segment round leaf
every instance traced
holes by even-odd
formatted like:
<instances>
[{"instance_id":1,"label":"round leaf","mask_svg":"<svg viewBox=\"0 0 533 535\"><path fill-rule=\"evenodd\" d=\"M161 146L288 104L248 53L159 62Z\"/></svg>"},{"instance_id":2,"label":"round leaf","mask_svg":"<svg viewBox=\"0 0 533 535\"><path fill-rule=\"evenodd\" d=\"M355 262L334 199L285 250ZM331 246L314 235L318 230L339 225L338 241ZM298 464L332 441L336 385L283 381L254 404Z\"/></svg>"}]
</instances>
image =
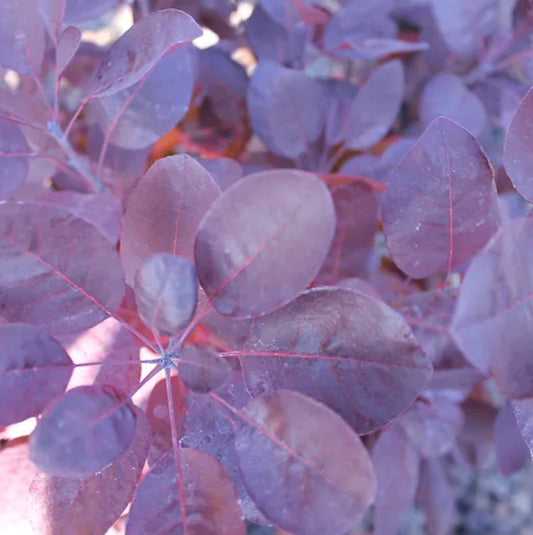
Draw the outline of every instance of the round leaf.
<instances>
[{"instance_id":1,"label":"round leaf","mask_svg":"<svg viewBox=\"0 0 533 535\"><path fill-rule=\"evenodd\" d=\"M182 349L180 353L179 368L179 375L189 390L199 393L207 393L219 387L229 378L231 371L229 364L222 358L208 349L201 346L193 345L188 345Z\"/></svg>"}]
</instances>

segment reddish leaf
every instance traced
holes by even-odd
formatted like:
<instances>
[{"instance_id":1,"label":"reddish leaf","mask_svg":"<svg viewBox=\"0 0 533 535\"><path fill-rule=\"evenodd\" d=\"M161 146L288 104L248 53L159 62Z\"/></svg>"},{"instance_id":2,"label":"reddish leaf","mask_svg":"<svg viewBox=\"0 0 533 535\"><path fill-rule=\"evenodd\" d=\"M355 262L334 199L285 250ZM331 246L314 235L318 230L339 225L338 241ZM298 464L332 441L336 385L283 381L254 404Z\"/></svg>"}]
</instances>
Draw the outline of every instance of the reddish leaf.
<instances>
[{"instance_id":1,"label":"reddish leaf","mask_svg":"<svg viewBox=\"0 0 533 535\"><path fill-rule=\"evenodd\" d=\"M220 191L209 174L191 157L184 155L177 155L158 160L149 169L131 194L124 219L121 243L121 256L125 268L127 281L133 285L136 272L151 255L160 252L165 252L190 258L193 256L193 246L198 224L211 203L220 195Z\"/></svg>"},{"instance_id":2,"label":"reddish leaf","mask_svg":"<svg viewBox=\"0 0 533 535\"><path fill-rule=\"evenodd\" d=\"M30 148L21 130L15 123L0 118L0 160L1 164L0 171L0 200L6 199L16 192L24 183L28 174L29 167L28 156L31 152Z\"/></svg>"},{"instance_id":3,"label":"reddish leaf","mask_svg":"<svg viewBox=\"0 0 533 535\"><path fill-rule=\"evenodd\" d=\"M194 266L190 260L167 253L156 253L147 259L137 273L135 280L135 294L138 311L145 324L155 332L163 336L174 336L187 324L193 315L197 305L198 283Z\"/></svg>"},{"instance_id":4,"label":"reddish leaf","mask_svg":"<svg viewBox=\"0 0 533 535\"><path fill-rule=\"evenodd\" d=\"M419 466L420 460L419 456L413 448L400 428L393 425L382 432L376 443L372 452L372 458L377 478L377 490L374 513L375 535L396 535L403 523L407 514L414 504L414 499L418 483Z\"/></svg>"},{"instance_id":5,"label":"reddish leaf","mask_svg":"<svg viewBox=\"0 0 533 535\"><path fill-rule=\"evenodd\" d=\"M39 468L50 475L61 477L88 477L105 468L118 458L130 445L135 432L136 420L135 407L119 391L110 386L96 385L76 388L69 391L60 399L46 409L39 421L30 441L32 459Z\"/></svg>"},{"instance_id":6,"label":"reddish leaf","mask_svg":"<svg viewBox=\"0 0 533 535\"><path fill-rule=\"evenodd\" d=\"M300 394L283 390L262 395L252 400L242 412L247 424L238 430L235 444L240 468L244 483L256 503L265 516L279 527L297 535L343 534L357 525L363 514L373 501L375 494L375 475L367 452L359 438L338 415L323 405Z\"/></svg>"},{"instance_id":7,"label":"reddish leaf","mask_svg":"<svg viewBox=\"0 0 533 535\"><path fill-rule=\"evenodd\" d=\"M109 530L132 498L144 465L150 442L150 430L145 415L136 408L136 430L131 445L119 458L101 472L84 479L54 477L43 474L39 475L31 486L32 502L32 524L36 534L43 535L102 535Z\"/></svg>"},{"instance_id":8,"label":"reddish leaf","mask_svg":"<svg viewBox=\"0 0 533 535\"><path fill-rule=\"evenodd\" d=\"M0 314L10 322L24 322L45 327L52 334L65 334L84 330L100 322L117 309L124 291L123 276L118 256L107 239L91 225L61 210L43 205L13 202L0 204L0 264L2 275L0 279Z\"/></svg>"},{"instance_id":9,"label":"reddish leaf","mask_svg":"<svg viewBox=\"0 0 533 535\"><path fill-rule=\"evenodd\" d=\"M325 96L317 80L307 75L302 71L287 69L271 60L264 60L258 65L251 79L247 97L247 101L252 127L271 151L281 156L295 158L308 151L312 143L318 139L324 125Z\"/></svg>"},{"instance_id":10,"label":"reddish leaf","mask_svg":"<svg viewBox=\"0 0 533 535\"><path fill-rule=\"evenodd\" d=\"M0 425L8 425L39 414L49 402L64 392L71 376L73 363L61 345L46 333L44 329L22 324L0 325Z\"/></svg>"},{"instance_id":11,"label":"reddish leaf","mask_svg":"<svg viewBox=\"0 0 533 535\"><path fill-rule=\"evenodd\" d=\"M506 224L483 251L472 261L462 284L452 325L454 338L468 360L484 373L490 373L501 391L510 398L523 398L533 396L533 385L530 379L532 360L530 333L533 324L531 320L533 312L533 279L529 267L533 261L533 219L516 219Z\"/></svg>"},{"instance_id":12,"label":"reddish leaf","mask_svg":"<svg viewBox=\"0 0 533 535\"><path fill-rule=\"evenodd\" d=\"M513 407L508 401L500 410L494 424L494 437L496 457L497 463L502 473L507 476L523 468L530 459L529 451L524 439L518 426L517 421L513 412ZM513 402L515 411L519 414L521 408L527 410L528 399L523 401Z\"/></svg>"},{"instance_id":13,"label":"reddish leaf","mask_svg":"<svg viewBox=\"0 0 533 535\"><path fill-rule=\"evenodd\" d=\"M154 68L163 56L177 47L193 40L202 34L201 29L190 15L175 9L166 9L153 12L138 22L116 41L106 54L95 73L89 93L93 96L107 96L129 87L138 82Z\"/></svg>"},{"instance_id":14,"label":"reddish leaf","mask_svg":"<svg viewBox=\"0 0 533 535\"><path fill-rule=\"evenodd\" d=\"M181 349L179 363L179 371L180 377L189 389L194 392L201 393L207 393L218 388L229 378L231 371L227 362L215 353L204 347L195 345L189 345Z\"/></svg>"},{"instance_id":15,"label":"reddish leaf","mask_svg":"<svg viewBox=\"0 0 533 535\"><path fill-rule=\"evenodd\" d=\"M315 175L295 170L277 170L255 173L237 182L218 199L207 213L198 230L195 247L196 267L201 284L217 310L223 314L239 316L256 316L279 307L290 301L311 282L316 275L331 243L335 222L334 207L327 189Z\"/></svg>"},{"instance_id":16,"label":"reddish leaf","mask_svg":"<svg viewBox=\"0 0 533 535\"><path fill-rule=\"evenodd\" d=\"M525 96L521 102L512 119L506 134L503 155L505 169L517 191L530 202L533 202L533 152L531 144L531 139L533 139L533 126L531 120L533 113L533 87Z\"/></svg>"},{"instance_id":17,"label":"reddish leaf","mask_svg":"<svg viewBox=\"0 0 533 535\"><path fill-rule=\"evenodd\" d=\"M178 535L245 535L246 531L234 488L230 478L218 461L201 451L189 449L185 449L180 452L179 461L175 461L171 452L160 459L142 481L135 496L130 512L126 531L126 535L144 535L148 533L155 535L173 534ZM180 474L177 473L176 462L180 462Z\"/></svg>"},{"instance_id":18,"label":"reddish leaf","mask_svg":"<svg viewBox=\"0 0 533 535\"><path fill-rule=\"evenodd\" d=\"M408 326L400 315L381 302L365 294L341 288L316 288L302 294L286 307L255 321L247 344L243 350L230 353L240 358L248 387L252 394L281 389L297 390L324 403L336 411L361 434L380 428L410 405L431 377L432 366L416 342Z\"/></svg>"},{"instance_id":19,"label":"reddish leaf","mask_svg":"<svg viewBox=\"0 0 533 535\"><path fill-rule=\"evenodd\" d=\"M499 222L499 217L495 185L491 166L476 140L464 128L445 118L438 118L430 124L419 140L401 161L389 177L389 185L383 199L383 223L388 245L395 262L405 273L414 278L422 278L439 271L448 271L466 261L482 247L497 229Z\"/></svg>"}]
</instances>

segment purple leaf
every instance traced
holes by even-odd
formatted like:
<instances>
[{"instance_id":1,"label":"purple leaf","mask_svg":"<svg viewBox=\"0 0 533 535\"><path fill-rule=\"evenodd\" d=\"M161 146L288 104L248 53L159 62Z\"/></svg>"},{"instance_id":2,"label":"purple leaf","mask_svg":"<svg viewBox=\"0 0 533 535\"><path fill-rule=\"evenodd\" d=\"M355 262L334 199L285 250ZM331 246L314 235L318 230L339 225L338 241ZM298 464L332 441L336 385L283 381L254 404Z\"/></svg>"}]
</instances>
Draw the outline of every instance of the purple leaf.
<instances>
[{"instance_id":1,"label":"purple leaf","mask_svg":"<svg viewBox=\"0 0 533 535\"><path fill-rule=\"evenodd\" d=\"M377 481L377 490L374 513L375 535L397 535L407 515L414 503L414 499L418 483L418 479L420 459L418 454L412 447L401 429L394 425L381 432L372 452L372 459L376 473Z\"/></svg>"},{"instance_id":2,"label":"purple leaf","mask_svg":"<svg viewBox=\"0 0 533 535\"><path fill-rule=\"evenodd\" d=\"M110 10L117 7L124 0L92 0L88 2L87 0L66 0L65 21L68 24L75 24L97 19Z\"/></svg>"},{"instance_id":3,"label":"purple leaf","mask_svg":"<svg viewBox=\"0 0 533 535\"><path fill-rule=\"evenodd\" d=\"M59 76L70 62L77 50L81 41L81 31L78 27L72 26L68 26L61 34L59 42L56 51L56 76Z\"/></svg>"},{"instance_id":4,"label":"purple leaf","mask_svg":"<svg viewBox=\"0 0 533 535\"><path fill-rule=\"evenodd\" d=\"M447 479L445 471L441 460L437 459L428 459L422 462L420 477L420 483L418 491L420 504L425 516L428 533L435 535L448 535L455 524L456 520L455 507L455 490Z\"/></svg>"},{"instance_id":5,"label":"purple leaf","mask_svg":"<svg viewBox=\"0 0 533 535\"><path fill-rule=\"evenodd\" d=\"M30 445L32 459L41 470L53 476L85 478L92 475L108 466L114 461L130 446L135 432L136 418L135 408L127 398L113 387L106 385L96 385L75 388L67 392L64 396L48 407L42 415L31 438Z\"/></svg>"},{"instance_id":6,"label":"purple leaf","mask_svg":"<svg viewBox=\"0 0 533 535\"><path fill-rule=\"evenodd\" d=\"M198 162L210 173L213 179L222 191L226 189L243 176L242 168L238 162L230 158L198 158Z\"/></svg>"},{"instance_id":7,"label":"purple leaf","mask_svg":"<svg viewBox=\"0 0 533 535\"><path fill-rule=\"evenodd\" d=\"M440 116L445 116L459 124L474 136L478 136L486 125L487 115L483 104L477 95L468 89L460 77L450 73L442 72L431 78L424 88L420 101L420 118L425 127L433 120Z\"/></svg>"},{"instance_id":8,"label":"purple leaf","mask_svg":"<svg viewBox=\"0 0 533 535\"><path fill-rule=\"evenodd\" d=\"M185 384L191 391L199 393L207 393L216 389L227 381L230 375L231 370L225 359L221 358L215 353L206 348L196 345L188 345L181 350L178 364L180 377Z\"/></svg>"},{"instance_id":9,"label":"purple leaf","mask_svg":"<svg viewBox=\"0 0 533 535\"><path fill-rule=\"evenodd\" d=\"M383 199L383 223L388 246L395 262L405 273L414 278L422 278L440 271L451 272L452 268L464 263L484 245L496 230L499 224L499 216L493 172L489 162L475 139L459 125L445 118L438 118L431 123L418 141L389 176L389 185Z\"/></svg>"},{"instance_id":10,"label":"purple leaf","mask_svg":"<svg viewBox=\"0 0 533 535\"><path fill-rule=\"evenodd\" d=\"M533 397L533 385L530 379L532 360L529 334L532 327L533 300L533 279L529 267L533 261L530 257L533 250L533 219L517 219L505 224L483 251L474 258L464 278L452 324L453 335L459 347L470 362L484 373L490 373L502 393L511 398Z\"/></svg>"},{"instance_id":11,"label":"purple leaf","mask_svg":"<svg viewBox=\"0 0 533 535\"><path fill-rule=\"evenodd\" d=\"M513 412L513 406L517 413L520 414L520 409L527 409L528 400L515 402L511 403L507 402L500 410L494 424L494 436L496 459L499 468L503 475L507 476L521 469L527 464L530 459L529 451L518 425L517 421Z\"/></svg>"},{"instance_id":12,"label":"purple leaf","mask_svg":"<svg viewBox=\"0 0 533 535\"><path fill-rule=\"evenodd\" d=\"M54 43L57 45L60 39L63 24L63 20L65 13L67 4L71 4L76 3L76 0L37 0L38 8L48 32ZM92 1L91 4L95 4Z\"/></svg>"},{"instance_id":13,"label":"purple leaf","mask_svg":"<svg viewBox=\"0 0 533 535\"><path fill-rule=\"evenodd\" d=\"M187 324L193 315L197 305L198 283L194 266L190 260L167 253L156 253L147 259L137 273L135 280L135 294L138 312L146 325L155 332L162 336L174 336Z\"/></svg>"},{"instance_id":14,"label":"purple leaf","mask_svg":"<svg viewBox=\"0 0 533 535\"><path fill-rule=\"evenodd\" d=\"M377 205L375 194L370 187L363 183L352 183L333 189L332 193L337 219L337 224L333 241L325 261L317 278L318 282L336 283L339 278L356 276L363 270L373 247L375 234L378 228Z\"/></svg>"},{"instance_id":15,"label":"purple leaf","mask_svg":"<svg viewBox=\"0 0 533 535\"><path fill-rule=\"evenodd\" d=\"M193 40L202 34L202 30L189 15L181 11L173 9L167 9L153 12L138 22L117 40L106 54L95 73L89 92L91 96L108 96L127 88L138 82L153 69L162 58L177 47Z\"/></svg>"},{"instance_id":16,"label":"purple leaf","mask_svg":"<svg viewBox=\"0 0 533 535\"><path fill-rule=\"evenodd\" d=\"M281 390L276 392L261 395L253 400L239 413L248 425L241 427L237 432L235 445L240 469L244 483L257 505L267 518L281 528L297 535L340 535L355 527L375 497L375 476L368 453L359 438L338 415L323 405L298 393Z\"/></svg>"},{"instance_id":17,"label":"purple leaf","mask_svg":"<svg viewBox=\"0 0 533 535\"><path fill-rule=\"evenodd\" d=\"M340 57L350 59L361 59L367 61L378 61L392 55L403 55L428 50L430 47L428 43L407 41L399 39L383 38L366 38L352 42L342 42L338 49L331 51Z\"/></svg>"},{"instance_id":18,"label":"purple leaf","mask_svg":"<svg viewBox=\"0 0 533 535\"><path fill-rule=\"evenodd\" d=\"M0 314L10 322L24 322L45 327L52 334L68 334L86 329L100 322L117 309L124 291L123 277L118 256L109 241L91 225L61 210L43 205L27 203L3 203L0 207L0 263L2 275L0 279Z\"/></svg>"},{"instance_id":19,"label":"purple leaf","mask_svg":"<svg viewBox=\"0 0 533 535\"><path fill-rule=\"evenodd\" d=\"M511 402L514 415L519 429L533 459L533 399L524 399L522 400L515 400Z\"/></svg>"},{"instance_id":20,"label":"purple leaf","mask_svg":"<svg viewBox=\"0 0 533 535\"><path fill-rule=\"evenodd\" d=\"M164 252L189 258L193 257L194 241L198 225L207 209L220 194L219 189L207 171L191 157L184 155L177 155L161 159L152 165L131 194L124 218L121 242L121 255L126 274L126 280L133 285L136 272L146 260L155 253Z\"/></svg>"},{"instance_id":21,"label":"purple leaf","mask_svg":"<svg viewBox=\"0 0 533 535\"><path fill-rule=\"evenodd\" d=\"M360 89L356 96L346 117L346 123L344 129L344 136L346 147L357 150L367 149L382 139L395 121L403 98L404 88L404 76L402 64L398 59L386 63L374 70L366 82Z\"/></svg>"},{"instance_id":22,"label":"purple leaf","mask_svg":"<svg viewBox=\"0 0 533 535\"><path fill-rule=\"evenodd\" d=\"M280 389L293 389L315 398L335 410L361 434L368 433L383 426L411 404L430 378L433 367L416 342L408 326L400 315L381 302L365 294L341 288L317 288L305 292L287 306L254 322L247 345L243 350L230 353L240 358L248 387L252 395Z\"/></svg>"},{"instance_id":23,"label":"purple leaf","mask_svg":"<svg viewBox=\"0 0 533 535\"><path fill-rule=\"evenodd\" d=\"M21 324L0 325L0 425L8 425L39 414L49 402L64 392L71 376L73 367L73 363L61 345L55 340L43 329Z\"/></svg>"},{"instance_id":24,"label":"purple leaf","mask_svg":"<svg viewBox=\"0 0 533 535\"><path fill-rule=\"evenodd\" d=\"M102 130L108 132L110 142L120 147L128 149L141 149L155 142L180 121L187 111L191 97L194 81L190 49L184 46L167 54L159 62L140 82L112 94L95 99L89 104L89 113L92 121L98 124Z\"/></svg>"},{"instance_id":25,"label":"purple leaf","mask_svg":"<svg viewBox=\"0 0 533 535\"><path fill-rule=\"evenodd\" d=\"M20 188L24 183L28 174L29 166L28 155L32 152L20 128L14 123L0 118L0 160L1 164L0 173L0 200L8 198Z\"/></svg>"},{"instance_id":26,"label":"purple leaf","mask_svg":"<svg viewBox=\"0 0 533 535\"><path fill-rule=\"evenodd\" d=\"M135 435L128 449L115 461L101 472L84 479L56 477L40 474L31 485L30 491L32 495L32 523L35 533L42 535L100 535L107 532L118 518L132 498L144 465L150 442L150 429L145 416L140 410L136 409L136 426Z\"/></svg>"},{"instance_id":27,"label":"purple leaf","mask_svg":"<svg viewBox=\"0 0 533 535\"><path fill-rule=\"evenodd\" d=\"M325 96L318 81L302 72L285 68L270 60L260 62L253 74L248 91L247 102L252 126L254 130L271 151L280 156L295 158L309 151L310 145L320 137L324 124Z\"/></svg>"},{"instance_id":28,"label":"purple leaf","mask_svg":"<svg viewBox=\"0 0 533 535\"><path fill-rule=\"evenodd\" d=\"M246 531L237 500L237 496L231 480L220 463L208 455L198 450L185 449L180 452L179 460L175 460L171 451L158 461L142 481L133 500L126 531L126 535L162 535L172 533L176 535L245 535ZM177 463L180 471L178 475Z\"/></svg>"},{"instance_id":29,"label":"purple leaf","mask_svg":"<svg viewBox=\"0 0 533 535\"><path fill-rule=\"evenodd\" d=\"M512 181L513 185L518 192L530 202L533 202L533 174L531 170L533 165L533 153L530 141L533 137L533 127L531 121L533 114L533 87L523 99L512 119L506 134L503 155L505 169Z\"/></svg>"},{"instance_id":30,"label":"purple leaf","mask_svg":"<svg viewBox=\"0 0 533 535\"><path fill-rule=\"evenodd\" d=\"M455 440L463 425L464 419L461 409L455 403L442 399L437 398L433 400L424 400L416 401L412 408L401 417L400 424L415 450L424 457L434 457L443 455L449 452L455 444Z\"/></svg>"},{"instance_id":31,"label":"purple leaf","mask_svg":"<svg viewBox=\"0 0 533 535\"><path fill-rule=\"evenodd\" d=\"M91 224L99 230L113 245L117 245L120 235L120 230L122 214L122 210L120 198L110 193L96 194L83 194L70 191L52 191L39 196L36 200L40 203L60 208Z\"/></svg>"},{"instance_id":32,"label":"purple leaf","mask_svg":"<svg viewBox=\"0 0 533 535\"><path fill-rule=\"evenodd\" d=\"M306 287L316 275L331 243L335 222L334 207L327 188L316 176L297 170L272 170L253 174L235 183L213 205L204 218L199 228L195 245L195 257L198 276L203 287L216 309L223 314L239 316L253 316L263 314L287 303Z\"/></svg>"}]
</instances>

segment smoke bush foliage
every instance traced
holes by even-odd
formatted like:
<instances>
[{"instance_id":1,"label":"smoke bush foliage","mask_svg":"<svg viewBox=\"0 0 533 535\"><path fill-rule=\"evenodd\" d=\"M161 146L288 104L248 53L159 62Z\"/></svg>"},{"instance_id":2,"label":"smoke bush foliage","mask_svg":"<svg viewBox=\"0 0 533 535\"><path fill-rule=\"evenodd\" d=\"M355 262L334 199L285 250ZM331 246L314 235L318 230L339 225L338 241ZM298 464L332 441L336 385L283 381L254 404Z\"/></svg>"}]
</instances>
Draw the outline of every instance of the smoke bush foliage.
<instances>
[{"instance_id":1,"label":"smoke bush foliage","mask_svg":"<svg viewBox=\"0 0 533 535\"><path fill-rule=\"evenodd\" d=\"M453 466L480 468L494 457L503 473L510 474L527 464L533 444L533 221L528 214L533 195L533 71L533 7L528 0L194 0L144 0L128 5L119 0L3 0L0 4L0 388L0 521L3 533L51 535L104 535L113 525L125 527L125 535L243 535L252 522L299 535L344 535L364 523L375 535L395 535L415 504L423 510L428 533L446 535L454 525ZM134 26L104 46L90 41L91 31L106 28L117 12L134 15ZM195 40L208 28L219 42L206 48Z\"/></svg>"}]
</instances>

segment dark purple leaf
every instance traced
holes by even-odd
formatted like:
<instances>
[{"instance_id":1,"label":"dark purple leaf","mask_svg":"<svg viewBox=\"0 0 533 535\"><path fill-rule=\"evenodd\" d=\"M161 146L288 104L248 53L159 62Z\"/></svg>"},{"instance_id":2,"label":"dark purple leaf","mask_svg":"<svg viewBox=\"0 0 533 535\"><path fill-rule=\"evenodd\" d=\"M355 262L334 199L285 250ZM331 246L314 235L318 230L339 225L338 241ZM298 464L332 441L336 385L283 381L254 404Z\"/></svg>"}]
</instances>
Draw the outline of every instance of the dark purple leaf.
<instances>
[{"instance_id":1,"label":"dark purple leaf","mask_svg":"<svg viewBox=\"0 0 533 535\"><path fill-rule=\"evenodd\" d=\"M523 468L530 459L529 451L524 439L518 426L517 421L513 412L513 407L508 401L500 410L494 424L494 439L497 464L502 473L507 476ZM519 415L522 403L522 408L526 408L528 400L514 402L514 408Z\"/></svg>"},{"instance_id":2,"label":"dark purple leaf","mask_svg":"<svg viewBox=\"0 0 533 535\"><path fill-rule=\"evenodd\" d=\"M531 118L533 115L533 89L531 89L522 100L512 119L506 134L503 156L504 160L505 170L511 179L516 190L525 198L530 202L533 202L533 174L531 170L533 167L533 152L530 140L533 138L533 129Z\"/></svg>"},{"instance_id":3,"label":"dark purple leaf","mask_svg":"<svg viewBox=\"0 0 533 535\"><path fill-rule=\"evenodd\" d=\"M191 391L199 393L207 393L216 389L227 381L230 375L231 370L225 359L221 358L215 353L208 349L197 345L188 345L180 351L178 367L180 377L185 384Z\"/></svg>"},{"instance_id":4,"label":"dark purple leaf","mask_svg":"<svg viewBox=\"0 0 533 535\"><path fill-rule=\"evenodd\" d=\"M180 452L179 460L175 460L171 451L160 459L142 481L135 496L130 512L126 531L126 535L144 535L148 533L155 535L173 534L178 535L245 535L246 531L237 500L237 496L231 480L220 463L208 455L198 450L185 449ZM178 475L177 464L180 470Z\"/></svg>"},{"instance_id":5,"label":"dark purple leaf","mask_svg":"<svg viewBox=\"0 0 533 535\"><path fill-rule=\"evenodd\" d=\"M41 470L53 476L86 478L105 468L118 458L131 444L135 432L136 418L135 408L127 398L113 387L106 385L95 385L75 388L69 391L61 398L47 408L41 417L31 438L30 445L32 459Z\"/></svg>"},{"instance_id":6,"label":"dark purple leaf","mask_svg":"<svg viewBox=\"0 0 533 535\"><path fill-rule=\"evenodd\" d=\"M39 414L48 403L65 391L73 369L73 363L61 345L55 340L43 329L21 324L0 325L0 425L8 425Z\"/></svg>"},{"instance_id":7,"label":"dark purple leaf","mask_svg":"<svg viewBox=\"0 0 533 535\"><path fill-rule=\"evenodd\" d=\"M156 253L148 258L138 271L135 280L135 294L138 312L146 325L155 332L162 336L174 336L187 324L193 315L197 305L198 283L194 266L189 259L166 253Z\"/></svg>"},{"instance_id":8,"label":"dark purple leaf","mask_svg":"<svg viewBox=\"0 0 533 535\"><path fill-rule=\"evenodd\" d=\"M515 400L511 402L514 415L519 429L532 457L533 457L533 399L524 399L522 400Z\"/></svg>"},{"instance_id":9,"label":"dark purple leaf","mask_svg":"<svg viewBox=\"0 0 533 535\"><path fill-rule=\"evenodd\" d=\"M230 354L240 357L247 384L252 395L280 389L297 390L324 403L336 411L361 434L368 433L383 426L411 404L430 378L433 367L416 342L408 326L400 315L381 302L365 294L341 288L317 288L305 292L284 308L254 322L248 342L244 349Z\"/></svg>"},{"instance_id":10,"label":"dark purple leaf","mask_svg":"<svg viewBox=\"0 0 533 535\"><path fill-rule=\"evenodd\" d=\"M123 276L118 256L109 241L91 225L61 210L43 205L13 202L0 204L0 263L2 275L0 279L0 314L9 322L24 322L44 327L52 334L68 334L86 329L100 322L117 309L124 291Z\"/></svg>"},{"instance_id":11,"label":"dark purple leaf","mask_svg":"<svg viewBox=\"0 0 533 535\"><path fill-rule=\"evenodd\" d=\"M478 136L486 125L487 115L483 104L477 95L469 90L459 76L450 73L442 72L431 78L424 88L420 101L420 118L425 127L433 120L440 116L445 116L459 124L474 136Z\"/></svg>"},{"instance_id":12,"label":"dark purple leaf","mask_svg":"<svg viewBox=\"0 0 533 535\"><path fill-rule=\"evenodd\" d=\"M0 118L0 200L8 198L20 188L24 183L28 174L29 167L28 156L31 152L30 148L20 128L14 123Z\"/></svg>"},{"instance_id":13,"label":"dark purple leaf","mask_svg":"<svg viewBox=\"0 0 533 535\"><path fill-rule=\"evenodd\" d=\"M311 144L319 138L324 125L325 96L318 81L302 72L285 68L270 60L260 62L253 74L248 91L247 102L252 126L254 130L271 151L281 156L296 158L309 151Z\"/></svg>"},{"instance_id":14,"label":"dark purple leaf","mask_svg":"<svg viewBox=\"0 0 533 535\"><path fill-rule=\"evenodd\" d=\"M194 241L198 225L207 209L220 194L219 189L207 171L191 157L184 155L176 155L159 160L150 167L131 195L124 218L121 242L121 255L128 283L133 284L136 273L146 259L158 252L165 252L189 258L193 257Z\"/></svg>"},{"instance_id":15,"label":"dark purple leaf","mask_svg":"<svg viewBox=\"0 0 533 535\"><path fill-rule=\"evenodd\" d=\"M350 110L345 119L344 136L346 147L357 150L367 149L382 139L395 121L403 98L404 88L404 76L402 64L398 59L386 63L374 70L366 82L360 89L352 103Z\"/></svg>"},{"instance_id":16,"label":"dark purple leaf","mask_svg":"<svg viewBox=\"0 0 533 535\"><path fill-rule=\"evenodd\" d=\"M533 311L533 279L529 267L532 261L530 257L533 251L533 219L517 219L505 224L483 251L476 256L465 275L452 324L453 335L459 347L470 362L484 373L490 373L502 393L511 398L533 397L533 385L530 379L532 356L529 333L533 325L531 319Z\"/></svg>"},{"instance_id":17,"label":"dark purple leaf","mask_svg":"<svg viewBox=\"0 0 533 535\"><path fill-rule=\"evenodd\" d=\"M59 42L56 51L56 76L59 76L72 59L78 48L81 41L81 31L78 27L72 26L68 26L61 34Z\"/></svg>"},{"instance_id":18,"label":"dark purple leaf","mask_svg":"<svg viewBox=\"0 0 533 535\"><path fill-rule=\"evenodd\" d=\"M407 514L414 504L414 499L418 483L418 479L420 459L418 454L412 447L400 427L393 425L382 432L376 443L372 452L372 458L377 478L377 491L374 512L375 535L396 535L404 522Z\"/></svg>"},{"instance_id":19,"label":"dark purple leaf","mask_svg":"<svg viewBox=\"0 0 533 535\"><path fill-rule=\"evenodd\" d=\"M363 270L374 244L374 236L378 228L377 205L375 194L370 187L363 183L352 183L333 189L332 193L337 219L337 224L333 241L325 261L317 278L318 282L331 283L336 283L339 278L356 276Z\"/></svg>"},{"instance_id":20,"label":"dark purple leaf","mask_svg":"<svg viewBox=\"0 0 533 535\"><path fill-rule=\"evenodd\" d=\"M261 395L250 402L240 414L244 414L246 425L238 430L235 444L240 469L244 483L260 510L276 525L297 535L340 535L355 527L375 497L375 476L368 453L359 438L338 415L323 405L298 393L283 390Z\"/></svg>"},{"instance_id":21,"label":"dark purple leaf","mask_svg":"<svg viewBox=\"0 0 533 535\"><path fill-rule=\"evenodd\" d=\"M405 273L414 278L423 278L441 270L448 272L468 259L484 245L496 230L499 224L499 216L493 172L489 162L475 139L459 125L441 116L431 123L418 141L389 176L389 185L383 199L383 223L388 245L395 262Z\"/></svg>"},{"instance_id":22,"label":"dark purple leaf","mask_svg":"<svg viewBox=\"0 0 533 535\"><path fill-rule=\"evenodd\" d=\"M195 259L199 280L216 309L223 314L239 316L253 316L263 314L287 303L308 285L316 275L331 243L335 222L334 207L327 188L316 176L297 170L272 170L253 174L235 183L213 205L204 218L199 228L195 245Z\"/></svg>"},{"instance_id":23,"label":"dark purple leaf","mask_svg":"<svg viewBox=\"0 0 533 535\"><path fill-rule=\"evenodd\" d=\"M420 504L425 516L428 533L432 535L448 535L455 524L456 520L455 515L455 490L448 480L441 460L437 459L428 459L422 462L420 477L420 483L418 492Z\"/></svg>"},{"instance_id":24,"label":"dark purple leaf","mask_svg":"<svg viewBox=\"0 0 533 535\"><path fill-rule=\"evenodd\" d=\"M89 92L91 96L108 96L127 88L138 82L153 69L163 57L177 47L193 40L202 34L202 30L189 15L181 11L173 9L167 9L153 12L138 22L116 41L106 54L95 73Z\"/></svg>"},{"instance_id":25,"label":"dark purple leaf","mask_svg":"<svg viewBox=\"0 0 533 535\"><path fill-rule=\"evenodd\" d=\"M109 466L97 474L84 479L56 477L40 474L31 486L32 502L32 523L35 533L42 535L101 535L109 530L132 498L144 465L150 442L150 429L145 416L140 410L136 409L136 426L135 435L128 449Z\"/></svg>"}]
</instances>

